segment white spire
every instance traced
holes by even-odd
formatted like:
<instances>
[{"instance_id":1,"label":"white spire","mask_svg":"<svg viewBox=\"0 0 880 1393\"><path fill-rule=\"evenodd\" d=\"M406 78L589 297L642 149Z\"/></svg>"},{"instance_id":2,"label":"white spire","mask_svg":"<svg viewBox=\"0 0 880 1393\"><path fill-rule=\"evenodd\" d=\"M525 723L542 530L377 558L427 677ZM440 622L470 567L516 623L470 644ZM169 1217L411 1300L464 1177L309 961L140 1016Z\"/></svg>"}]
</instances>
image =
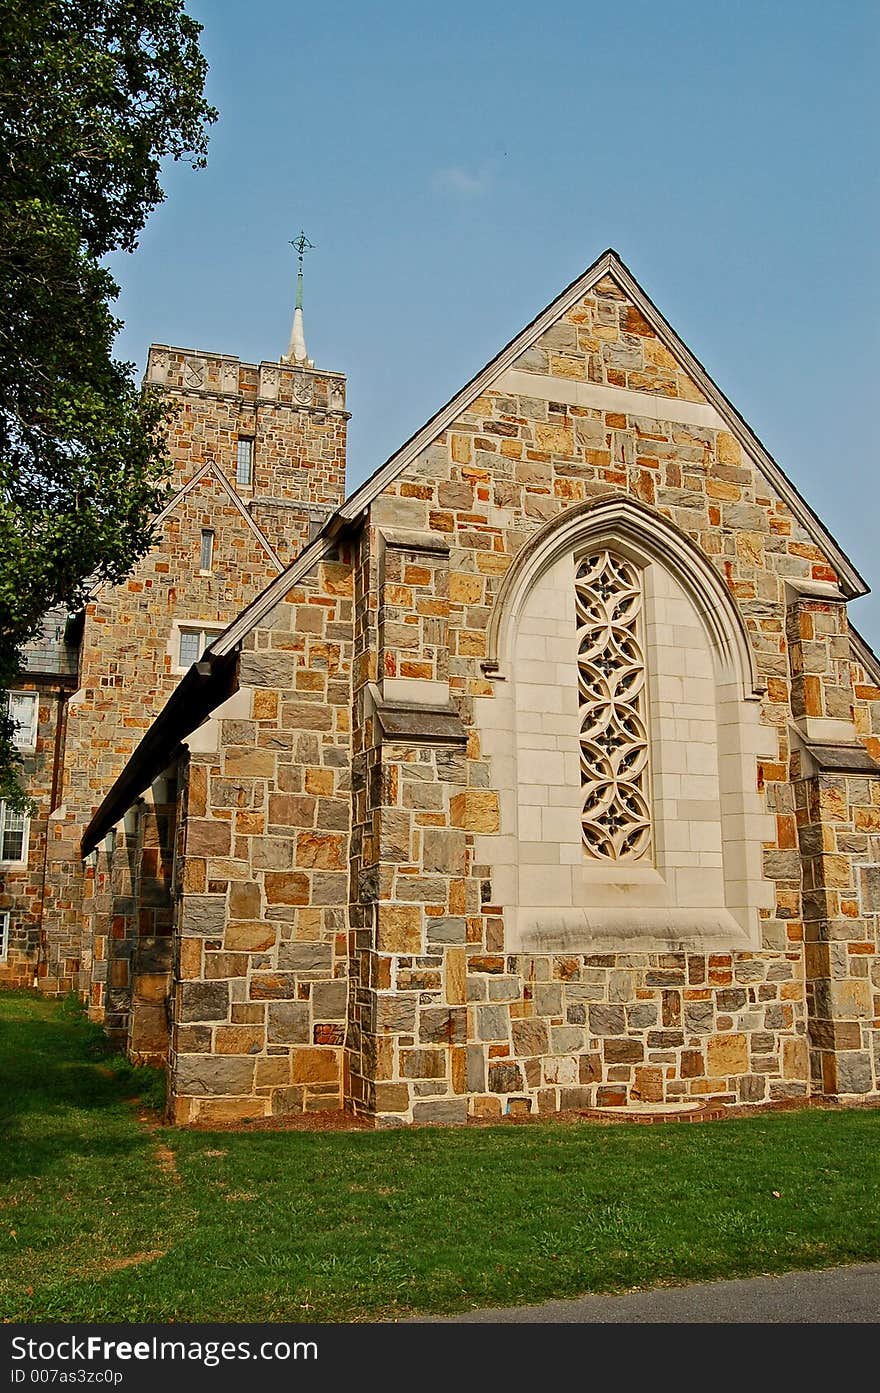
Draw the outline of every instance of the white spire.
<instances>
[{"instance_id":1,"label":"white spire","mask_svg":"<svg viewBox=\"0 0 880 1393\"><path fill-rule=\"evenodd\" d=\"M288 350L281 360L292 365L309 368L314 366L313 361L308 358L304 330L303 307L303 273L302 264L304 252L313 246L301 231L299 238L290 244L297 250L299 261L297 283L296 301Z\"/></svg>"}]
</instances>

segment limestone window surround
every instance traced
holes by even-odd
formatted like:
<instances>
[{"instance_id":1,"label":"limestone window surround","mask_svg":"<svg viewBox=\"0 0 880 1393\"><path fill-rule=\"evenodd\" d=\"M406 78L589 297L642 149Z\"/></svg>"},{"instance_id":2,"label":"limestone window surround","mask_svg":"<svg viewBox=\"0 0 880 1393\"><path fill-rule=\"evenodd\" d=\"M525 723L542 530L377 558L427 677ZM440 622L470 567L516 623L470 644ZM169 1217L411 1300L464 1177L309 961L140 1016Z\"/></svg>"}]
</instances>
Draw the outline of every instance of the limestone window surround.
<instances>
[{"instance_id":1,"label":"limestone window surround","mask_svg":"<svg viewBox=\"0 0 880 1393\"><path fill-rule=\"evenodd\" d=\"M26 866L28 857L29 831L30 820L26 813L16 811L5 801L0 801L0 865L7 867Z\"/></svg>"},{"instance_id":2,"label":"limestone window surround","mask_svg":"<svg viewBox=\"0 0 880 1393\"><path fill-rule=\"evenodd\" d=\"M213 639L223 632L225 626L215 621L194 619L175 620L171 628L167 650L171 663L172 671L179 673L186 672L201 656Z\"/></svg>"},{"instance_id":3,"label":"limestone window surround","mask_svg":"<svg viewBox=\"0 0 880 1393\"><path fill-rule=\"evenodd\" d=\"M767 813L757 782L757 758L777 754L776 731L761 724L759 686L746 629L724 584L705 557L669 521L632 499L618 498L576 507L539 530L518 555L500 589L490 625L485 673L494 683L494 696L476 700L475 715L501 806L500 833L476 837L475 858L492 868L493 898L505 907L505 947L507 952L721 950L760 947L760 910L773 906L772 888L762 874L762 844L775 837L775 819ZM642 574L653 836L649 855L630 861L597 860L584 849L582 829L581 736L574 587L578 561L607 548Z\"/></svg>"}]
</instances>

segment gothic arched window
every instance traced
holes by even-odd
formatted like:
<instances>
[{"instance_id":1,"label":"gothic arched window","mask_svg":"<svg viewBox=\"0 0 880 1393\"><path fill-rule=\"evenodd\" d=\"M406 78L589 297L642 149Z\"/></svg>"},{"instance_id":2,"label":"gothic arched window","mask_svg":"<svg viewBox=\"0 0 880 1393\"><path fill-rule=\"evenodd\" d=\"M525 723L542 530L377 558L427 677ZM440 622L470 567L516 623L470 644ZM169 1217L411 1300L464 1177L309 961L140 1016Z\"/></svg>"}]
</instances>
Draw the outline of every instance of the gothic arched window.
<instances>
[{"instance_id":1,"label":"gothic arched window","mask_svg":"<svg viewBox=\"0 0 880 1393\"><path fill-rule=\"evenodd\" d=\"M759 910L770 904L770 888L762 873L762 842L774 833L757 785L757 756L776 754L776 732L761 724L750 646L731 597L705 557L671 523L628 499L620 498L568 512L536 534L513 565L496 604L489 635L493 696L476 701L476 717L501 801L501 833L477 838L476 859L491 868L494 902L504 905L507 951L589 951L757 946L760 942Z\"/></svg>"}]
</instances>

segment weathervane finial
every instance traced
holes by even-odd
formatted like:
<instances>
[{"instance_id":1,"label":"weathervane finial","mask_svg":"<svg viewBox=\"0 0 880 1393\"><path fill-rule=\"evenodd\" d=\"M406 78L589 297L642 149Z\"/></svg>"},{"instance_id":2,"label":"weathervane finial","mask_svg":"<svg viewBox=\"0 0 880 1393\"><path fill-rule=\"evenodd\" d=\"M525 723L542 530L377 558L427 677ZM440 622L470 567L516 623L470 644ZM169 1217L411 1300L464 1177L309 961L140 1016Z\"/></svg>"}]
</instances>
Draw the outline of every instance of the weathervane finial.
<instances>
[{"instance_id":1,"label":"weathervane finial","mask_svg":"<svg viewBox=\"0 0 880 1393\"><path fill-rule=\"evenodd\" d=\"M310 241L305 235L302 228L298 238L291 240L290 245L297 251L300 268L302 267L303 256L307 250L313 249L314 245Z\"/></svg>"},{"instance_id":2,"label":"weathervane finial","mask_svg":"<svg viewBox=\"0 0 880 1393\"><path fill-rule=\"evenodd\" d=\"M298 262L297 286L294 316L290 341L288 351L282 360L302 366L311 366L307 353L304 335L303 318L303 257L307 251L313 249L314 246L301 229L299 236L289 242L297 254Z\"/></svg>"}]
</instances>

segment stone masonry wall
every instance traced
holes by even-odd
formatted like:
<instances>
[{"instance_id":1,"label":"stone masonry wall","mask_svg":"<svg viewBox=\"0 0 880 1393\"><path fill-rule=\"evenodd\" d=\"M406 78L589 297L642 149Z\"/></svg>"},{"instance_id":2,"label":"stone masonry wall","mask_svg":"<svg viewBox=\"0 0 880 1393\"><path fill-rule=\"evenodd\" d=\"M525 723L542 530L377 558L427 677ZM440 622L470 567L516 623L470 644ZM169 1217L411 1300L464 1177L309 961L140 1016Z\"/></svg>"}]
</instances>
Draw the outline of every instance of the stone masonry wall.
<instances>
[{"instance_id":1,"label":"stone masonry wall","mask_svg":"<svg viewBox=\"0 0 880 1393\"><path fill-rule=\"evenodd\" d=\"M241 657L235 716L216 717L216 739L208 750L193 741L185 787L171 1063L173 1119L182 1122L236 1119L342 1106L348 956L349 758L351 694L352 572L345 556L323 563L310 583L294 588L250 638Z\"/></svg>"}]
</instances>

